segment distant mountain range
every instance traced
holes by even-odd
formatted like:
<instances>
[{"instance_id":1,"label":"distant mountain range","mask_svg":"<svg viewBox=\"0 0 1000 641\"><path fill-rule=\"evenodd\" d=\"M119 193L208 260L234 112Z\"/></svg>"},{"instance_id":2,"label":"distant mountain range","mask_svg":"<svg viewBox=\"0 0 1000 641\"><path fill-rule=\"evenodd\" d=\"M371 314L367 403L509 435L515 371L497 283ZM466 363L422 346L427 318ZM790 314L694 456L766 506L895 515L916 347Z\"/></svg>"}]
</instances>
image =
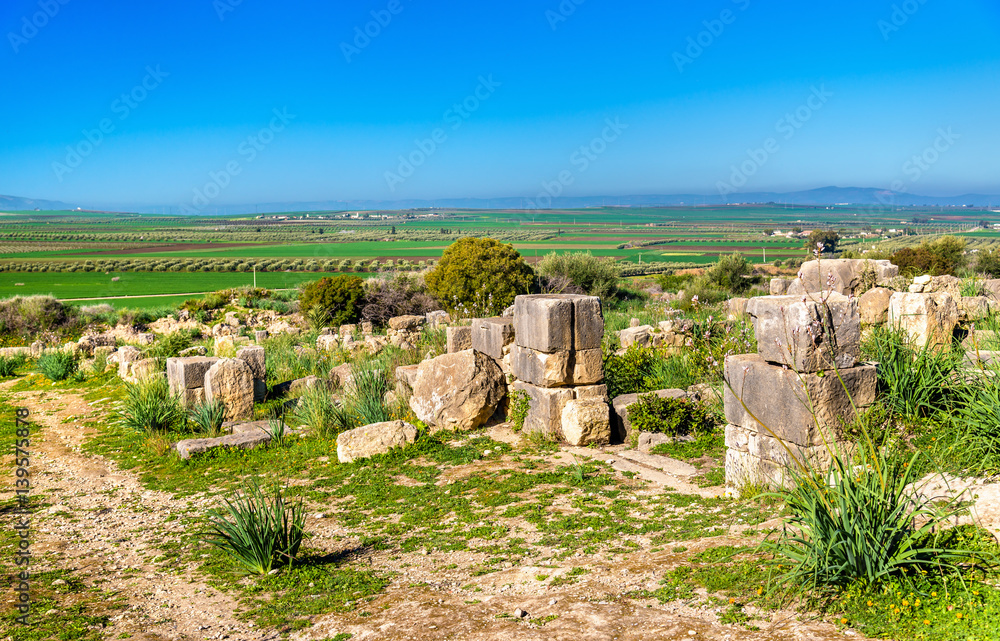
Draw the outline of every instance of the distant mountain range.
<instances>
[{"instance_id":1,"label":"distant mountain range","mask_svg":"<svg viewBox=\"0 0 1000 641\"><path fill-rule=\"evenodd\" d=\"M824 187L805 191L735 193L727 196L690 194L605 196L543 198L506 197L486 199L482 198L449 198L434 200L417 199L388 201L378 200L345 200L278 202L243 205L208 205L200 213L234 215L294 211L395 210L436 208L443 209L488 209L492 210L515 209L574 209L613 206L627 207L682 206L771 203L828 206L835 205L854 205L892 207L1000 207L1000 195L970 194L944 197L926 196L869 188ZM0 210L75 209L79 206L52 201L0 196ZM97 203L86 203L82 208L92 210L166 214L183 214L181 207L166 205L145 205L125 208Z\"/></svg>"}]
</instances>

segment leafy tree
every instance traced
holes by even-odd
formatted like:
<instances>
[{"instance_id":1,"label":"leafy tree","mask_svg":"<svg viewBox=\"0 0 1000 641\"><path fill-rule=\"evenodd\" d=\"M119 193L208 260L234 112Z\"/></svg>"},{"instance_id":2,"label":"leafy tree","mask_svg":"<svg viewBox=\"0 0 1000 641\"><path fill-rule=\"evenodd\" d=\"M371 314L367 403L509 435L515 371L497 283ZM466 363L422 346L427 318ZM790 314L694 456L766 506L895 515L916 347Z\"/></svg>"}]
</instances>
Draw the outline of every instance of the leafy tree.
<instances>
[{"instance_id":1,"label":"leafy tree","mask_svg":"<svg viewBox=\"0 0 1000 641\"><path fill-rule=\"evenodd\" d=\"M617 294L620 277L619 270L613 260L594 257L589 251L560 254L553 252L546 255L536 268L537 273L546 281L546 288L555 291L570 293L583 293L607 300L612 298Z\"/></svg>"},{"instance_id":2,"label":"leafy tree","mask_svg":"<svg viewBox=\"0 0 1000 641\"><path fill-rule=\"evenodd\" d=\"M994 249L982 251L978 254L976 265L976 271L982 273L986 274L994 278L1000 277L1000 248L994 248Z\"/></svg>"},{"instance_id":3,"label":"leafy tree","mask_svg":"<svg viewBox=\"0 0 1000 641\"><path fill-rule=\"evenodd\" d=\"M303 288L299 298L301 312L317 326L338 326L355 320L359 317L362 303L365 293L363 280L358 277L344 275L324 278L310 283Z\"/></svg>"},{"instance_id":4,"label":"leafy tree","mask_svg":"<svg viewBox=\"0 0 1000 641\"><path fill-rule=\"evenodd\" d=\"M813 250L817 248L819 244L823 245L822 251L828 253L833 253L836 249L838 243L841 237L835 231L829 230L814 230L809 236L806 245L808 249Z\"/></svg>"},{"instance_id":5,"label":"leafy tree","mask_svg":"<svg viewBox=\"0 0 1000 641\"><path fill-rule=\"evenodd\" d=\"M534 280L533 270L513 247L489 238L461 238L446 249L435 267L424 278L429 292L450 312L462 312L474 316L497 315L512 303L516 295L527 294Z\"/></svg>"},{"instance_id":6,"label":"leafy tree","mask_svg":"<svg viewBox=\"0 0 1000 641\"><path fill-rule=\"evenodd\" d=\"M893 254L891 259L894 264L900 267L901 273L909 275L925 274L938 275L954 275L957 270L965 266L967 260L964 254L966 245L964 240L953 236L944 236L932 242L923 244L914 248L910 247L902 249Z\"/></svg>"},{"instance_id":7,"label":"leafy tree","mask_svg":"<svg viewBox=\"0 0 1000 641\"><path fill-rule=\"evenodd\" d=\"M706 275L710 283L715 286L728 291L733 294L738 294L749 290L754 281L749 277L753 272L752 264L742 255L737 252L727 256L721 256L717 264L709 269Z\"/></svg>"}]
</instances>

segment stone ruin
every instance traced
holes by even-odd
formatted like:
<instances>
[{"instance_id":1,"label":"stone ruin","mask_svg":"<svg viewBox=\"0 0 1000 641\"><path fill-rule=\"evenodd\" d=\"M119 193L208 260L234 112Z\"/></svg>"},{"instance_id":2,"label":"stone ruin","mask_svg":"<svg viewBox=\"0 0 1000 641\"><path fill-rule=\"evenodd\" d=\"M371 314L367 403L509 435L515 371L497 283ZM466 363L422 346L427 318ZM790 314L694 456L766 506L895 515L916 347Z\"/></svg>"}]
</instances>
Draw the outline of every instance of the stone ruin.
<instances>
[{"instance_id":1,"label":"stone ruin","mask_svg":"<svg viewBox=\"0 0 1000 641\"><path fill-rule=\"evenodd\" d=\"M185 406L190 407L204 402L221 401L226 408L225 415L227 421L237 421L251 418L253 414L253 404L264 400L266 393L266 367L265 348L258 346L240 348L235 358L225 358L198 356L168 358L166 363L167 377L171 393L178 395Z\"/></svg>"},{"instance_id":2,"label":"stone ruin","mask_svg":"<svg viewBox=\"0 0 1000 641\"><path fill-rule=\"evenodd\" d=\"M876 369L874 365L859 363L861 333L857 299L831 292L824 302L817 296L769 296L750 299L747 309L758 341L758 353L728 356L725 363L724 409L727 425L725 429L726 456L725 467L727 486L740 488L749 484L779 487L789 485L789 469L807 463L816 469L829 466L831 452L844 447L839 435L843 425L855 419L855 409L864 410L875 401Z\"/></svg>"}]
</instances>

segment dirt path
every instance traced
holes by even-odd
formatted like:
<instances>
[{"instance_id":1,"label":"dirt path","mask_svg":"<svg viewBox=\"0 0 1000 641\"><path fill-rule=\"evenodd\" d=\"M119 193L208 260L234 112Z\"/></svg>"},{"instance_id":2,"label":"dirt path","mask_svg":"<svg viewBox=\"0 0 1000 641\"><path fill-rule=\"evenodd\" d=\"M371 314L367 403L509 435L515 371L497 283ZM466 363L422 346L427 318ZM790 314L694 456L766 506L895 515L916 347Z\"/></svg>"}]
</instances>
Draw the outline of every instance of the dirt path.
<instances>
[{"instance_id":1,"label":"dirt path","mask_svg":"<svg viewBox=\"0 0 1000 641\"><path fill-rule=\"evenodd\" d=\"M42 496L50 504L33 517L36 524L32 549L39 561L36 572L59 568L73 568L89 586L98 581L100 589L125 599L127 608L115 611L105 633L108 640L130 633L132 639L151 641L163 639L257 639L270 637L232 618L236 604L232 598L203 583L190 569L182 574L164 570L151 560L162 554L160 544L181 534L184 527L176 517L199 507L200 501L179 501L166 494L144 489L134 474L120 470L114 462L81 453L81 446L91 431L80 422L94 415L94 410L76 394L28 392L9 395L13 404L30 409L32 422L31 461L34 496Z\"/></svg>"}]
</instances>

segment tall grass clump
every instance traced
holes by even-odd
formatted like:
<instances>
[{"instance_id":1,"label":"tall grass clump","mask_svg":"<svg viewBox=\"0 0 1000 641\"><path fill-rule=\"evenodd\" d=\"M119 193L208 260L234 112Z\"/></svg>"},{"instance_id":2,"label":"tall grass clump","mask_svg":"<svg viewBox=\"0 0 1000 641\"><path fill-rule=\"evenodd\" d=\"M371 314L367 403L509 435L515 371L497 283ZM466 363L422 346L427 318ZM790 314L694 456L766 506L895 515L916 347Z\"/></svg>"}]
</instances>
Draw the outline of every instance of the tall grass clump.
<instances>
[{"instance_id":1,"label":"tall grass clump","mask_svg":"<svg viewBox=\"0 0 1000 641\"><path fill-rule=\"evenodd\" d=\"M846 585L860 581L873 585L890 579L921 574L958 574L966 563L984 562L976 553L949 548L939 530L959 509L955 500L937 506L931 498L923 498L913 489L919 475L918 454L908 457L894 455L869 443L859 447L856 453L834 451L829 471L822 471L806 461L790 470L791 488L784 493L790 514L781 537L777 541L765 543L765 550L774 554L777 562L788 568L782 578L785 582L814 589Z\"/></svg>"},{"instance_id":2,"label":"tall grass clump","mask_svg":"<svg viewBox=\"0 0 1000 641\"><path fill-rule=\"evenodd\" d=\"M216 436L221 432L222 426L225 420L225 405L219 398L212 401L206 401L197 404L190 408L188 412L188 420L195 425L199 432L207 434L212 437Z\"/></svg>"},{"instance_id":3,"label":"tall grass clump","mask_svg":"<svg viewBox=\"0 0 1000 641\"><path fill-rule=\"evenodd\" d=\"M122 427L142 433L152 434L179 429L185 425L186 415L179 398L171 393L166 377L155 376L144 381L134 384L125 383L126 393L121 405L120 413Z\"/></svg>"},{"instance_id":4,"label":"tall grass clump","mask_svg":"<svg viewBox=\"0 0 1000 641\"><path fill-rule=\"evenodd\" d=\"M6 356L0 357L0 378L7 378L15 375L16 371L25 364L26 358L22 355L16 355L12 356Z\"/></svg>"},{"instance_id":5,"label":"tall grass clump","mask_svg":"<svg viewBox=\"0 0 1000 641\"><path fill-rule=\"evenodd\" d=\"M389 421L393 419L392 413L385 403L385 396L392 388L383 362L374 359L366 362L356 362L352 367L352 374L353 380L348 395L348 401L350 408L364 424L371 424Z\"/></svg>"},{"instance_id":6,"label":"tall grass clump","mask_svg":"<svg viewBox=\"0 0 1000 641\"><path fill-rule=\"evenodd\" d=\"M949 346L938 350L928 346L916 349L908 345L905 333L900 330L876 327L865 343L864 350L867 356L878 363L877 371L879 395L892 410L902 417L925 418L950 409L953 405L957 391L955 373L963 357L962 352Z\"/></svg>"},{"instance_id":7,"label":"tall grass clump","mask_svg":"<svg viewBox=\"0 0 1000 641\"><path fill-rule=\"evenodd\" d=\"M293 414L294 419L300 423L307 425L317 434L326 437L330 437L358 426L354 414L347 409L338 405L327 389L322 386L309 387L299 400L298 404Z\"/></svg>"},{"instance_id":8,"label":"tall grass clump","mask_svg":"<svg viewBox=\"0 0 1000 641\"><path fill-rule=\"evenodd\" d=\"M956 433L955 442L959 449L954 455L973 472L995 474L1000 472L1000 377L1000 367L981 367L983 368L968 375L973 378L969 383L958 388L957 396L959 407L956 417Z\"/></svg>"},{"instance_id":9,"label":"tall grass clump","mask_svg":"<svg viewBox=\"0 0 1000 641\"><path fill-rule=\"evenodd\" d=\"M68 379L77 372L79 361L76 355L70 352L58 351L52 351L41 354L36 364L37 371L51 381L62 381Z\"/></svg>"},{"instance_id":10,"label":"tall grass clump","mask_svg":"<svg viewBox=\"0 0 1000 641\"><path fill-rule=\"evenodd\" d=\"M273 493L265 494L255 482L238 493L232 501L225 499L223 509L215 510L210 516L210 530L206 536L206 541L221 550L251 574L266 575L276 566L292 566L297 557L304 537L305 525L305 512L301 501L289 502L276 487Z\"/></svg>"}]
</instances>

